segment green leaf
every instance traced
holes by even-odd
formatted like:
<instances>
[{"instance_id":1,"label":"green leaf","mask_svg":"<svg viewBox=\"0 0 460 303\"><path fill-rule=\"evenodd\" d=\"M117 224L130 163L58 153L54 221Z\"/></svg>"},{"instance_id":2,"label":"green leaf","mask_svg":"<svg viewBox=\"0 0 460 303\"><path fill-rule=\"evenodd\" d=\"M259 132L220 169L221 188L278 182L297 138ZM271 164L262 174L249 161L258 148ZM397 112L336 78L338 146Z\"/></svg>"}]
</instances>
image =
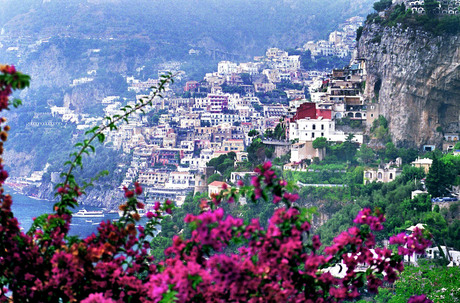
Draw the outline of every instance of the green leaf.
<instances>
[{"instance_id":1,"label":"green leaf","mask_svg":"<svg viewBox=\"0 0 460 303\"><path fill-rule=\"evenodd\" d=\"M198 285L202 282L203 282L203 280L201 276L197 275L190 275L189 273L188 278L191 282L192 280L192 287L195 291L196 290Z\"/></svg>"},{"instance_id":2,"label":"green leaf","mask_svg":"<svg viewBox=\"0 0 460 303\"><path fill-rule=\"evenodd\" d=\"M98 139L100 143L103 143L105 139L105 135L103 133L99 133L97 136Z\"/></svg>"},{"instance_id":3,"label":"green leaf","mask_svg":"<svg viewBox=\"0 0 460 303\"><path fill-rule=\"evenodd\" d=\"M85 132L85 135L93 133L99 129L99 126L96 126L92 128L92 129Z\"/></svg>"},{"instance_id":4,"label":"green leaf","mask_svg":"<svg viewBox=\"0 0 460 303\"><path fill-rule=\"evenodd\" d=\"M22 101L19 99L15 98L14 100L13 98L12 104L14 108L18 108L21 104L22 106Z\"/></svg>"}]
</instances>

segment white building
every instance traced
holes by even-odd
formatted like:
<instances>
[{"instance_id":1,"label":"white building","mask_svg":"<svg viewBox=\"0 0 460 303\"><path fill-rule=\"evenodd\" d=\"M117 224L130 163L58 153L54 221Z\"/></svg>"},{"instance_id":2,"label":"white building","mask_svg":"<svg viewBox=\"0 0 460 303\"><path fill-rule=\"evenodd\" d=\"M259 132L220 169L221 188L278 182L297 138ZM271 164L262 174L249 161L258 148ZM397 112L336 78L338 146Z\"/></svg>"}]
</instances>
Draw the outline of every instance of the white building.
<instances>
[{"instance_id":1,"label":"white building","mask_svg":"<svg viewBox=\"0 0 460 303\"><path fill-rule=\"evenodd\" d=\"M289 126L289 139L292 140L298 139L299 142L312 141L319 137L325 137L329 141L334 141L335 129L335 122L329 119L323 119L323 117L319 117L318 119L312 119L308 118L304 119L300 119L290 123Z\"/></svg>"},{"instance_id":2,"label":"white building","mask_svg":"<svg viewBox=\"0 0 460 303\"><path fill-rule=\"evenodd\" d=\"M385 168L369 169L364 171L364 184L367 184L376 181L376 182L380 182L387 183L395 180L395 178L401 174L402 170L398 167L394 167L392 168Z\"/></svg>"},{"instance_id":3,"label":"white building","mask_svg":"<svg viewBox=\"0 0 460 303\"><path fill-rule=\"evenodd\" d=\"M238 67L236 63L228 61L222 61L218 63L218 75L223 76L229 75L233 73L237 73L238 71Z\"/></svg>"},{"instance_id":4,"label":"white building","mask_svg":"<svg viewBox=\"0 0 460 303\"><path fill-rule=\"evenodd\" d=\"M165 188L173 189L171 188L183 189L193 187L195 186L195 175L188 172L179 172L175 171L170 173L168 181L165 185Z\"/></svg>"}]
</instances>

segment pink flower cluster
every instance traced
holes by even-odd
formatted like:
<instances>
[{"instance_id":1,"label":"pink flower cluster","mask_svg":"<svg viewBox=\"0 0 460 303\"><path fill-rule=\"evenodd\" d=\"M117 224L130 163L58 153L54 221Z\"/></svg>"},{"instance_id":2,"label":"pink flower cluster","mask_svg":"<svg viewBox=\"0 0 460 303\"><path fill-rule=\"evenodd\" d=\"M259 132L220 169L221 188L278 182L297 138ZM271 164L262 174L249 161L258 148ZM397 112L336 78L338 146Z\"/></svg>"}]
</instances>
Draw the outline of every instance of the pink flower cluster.
<instances>
[{"instance_id":1,"label":"pink flower cluster","mask_svg":"<svg viewBox=\"0 0 460 303\"><path fill-rule=\"evenodd\" d=\"M12 90L24 87L22 83L18 82L15 87L12 84L11 78L17 78L17 71L13 65L0 65L0 72L4 75L0 75L0 110L7 109L9 104L9 97L12 93Z\"/></svg>"},{"instance_id":2,"label":"pink flower cluster","mask_svg":"<svg viewBox=\"0 0 460 303\"><path fill-rule=\"evenodd\" d=\"M378 209L376 209L375 214L376 215L373 215L372 210L368 208L366 208L358 212L357 216L353 222L359 224L365 224L369 225L370 229L374 231L379 231L383 229L383 225L382 223L386 221L384 214Z\"/></svg>"},{"instance_id":3,"label":"pink flower cluster","mask_svg":"<svg viewBox=\"0 0 460 303\"><path fill-rule=\"evenodd\" d=\"M417 296L411 296L408 301L408 303L433 303L433 301L427 298L426 295L421 295Z\"/></svg>"},{"instance_id":4,"label":"pink flower cluster","mask_svg":"<svg viewBox=\"0 0 460 303\"><path fill-rule=\"evenodd\" d=\"M70 214L51 214L35 221L43 220L30 236L21 232L18 222L11 212L12 198L7 195L1 195L0 234L2 241L0 245L0 268L8 282L7 288L4 293L11 290L15 301L27 300L35 302L56 301L62 300L66 302L123 302L129 299L137 302L148 301L148 290L145 286L151 275L159 273L152 257L149 253L150 243L147 239L153 235L153 229L167 210L172 208L171 202L158 206L155 213L159 215L145 227L134 225L136 218L131 213L121 223L102 222L98 228L98 233L81 240L66 238L71 220ZM127 207L133 207L132 202L138 209L143 206L133 197L128 199ZM0 302L10 300L5 296L0 296Z\"/></svg>"},{"instance_id":5,"label":"pink flower cluster","mask_svg":"<svg viewBox=\"0 0 460 303\"><path fill-rule=\"evenodd\" d=\"M430 240L430 235L424 234L423 230L416 227L410 235L403 233L390 237L390 244L394 244L398 245L398 253L401 255L411 255L414 253L421 254L425 253L425 249L432 244Z\"/></svg>"}]
</instances>

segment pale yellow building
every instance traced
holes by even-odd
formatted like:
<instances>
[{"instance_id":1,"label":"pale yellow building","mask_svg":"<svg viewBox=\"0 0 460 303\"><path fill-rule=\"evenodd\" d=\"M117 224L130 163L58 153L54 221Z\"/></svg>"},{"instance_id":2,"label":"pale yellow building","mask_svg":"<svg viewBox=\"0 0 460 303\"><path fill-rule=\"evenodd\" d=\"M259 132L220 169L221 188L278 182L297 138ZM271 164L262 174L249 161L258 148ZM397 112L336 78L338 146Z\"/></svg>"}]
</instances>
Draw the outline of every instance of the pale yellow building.
<instances>
[{"instance_id":1,"label":"pale yellow building","mask_svg":"<svg viewBox=\"0 0 460 303\"><path fill-rule=\"evenodd\" d=\"M424 171L426 174L428 173L433 161L432 159L426 158L422 158L424 159L417 158L417 160L412 162L412 166L414 166L420 168L420 167L424 169Z\"/></svg>"}]
</instances>

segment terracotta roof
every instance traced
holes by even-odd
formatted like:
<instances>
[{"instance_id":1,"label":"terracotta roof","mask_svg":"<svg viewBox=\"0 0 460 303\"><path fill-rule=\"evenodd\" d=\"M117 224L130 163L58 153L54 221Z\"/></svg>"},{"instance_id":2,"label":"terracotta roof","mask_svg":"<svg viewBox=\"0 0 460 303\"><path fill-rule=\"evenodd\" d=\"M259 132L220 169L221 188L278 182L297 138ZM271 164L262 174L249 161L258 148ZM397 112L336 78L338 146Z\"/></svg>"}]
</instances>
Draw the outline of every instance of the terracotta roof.
<instances>
[{"instance_id":1,"label":"terracotta roof","mask_svg":"<svg viewBox=\"0 0 460 303\"><path fill-rule=\"evenodd\" d=\"M207 186L215 186L220 188L221 187L225 184L228 185L224 182L220 181L214 181Z\"/></svg>"}]
</instances>

